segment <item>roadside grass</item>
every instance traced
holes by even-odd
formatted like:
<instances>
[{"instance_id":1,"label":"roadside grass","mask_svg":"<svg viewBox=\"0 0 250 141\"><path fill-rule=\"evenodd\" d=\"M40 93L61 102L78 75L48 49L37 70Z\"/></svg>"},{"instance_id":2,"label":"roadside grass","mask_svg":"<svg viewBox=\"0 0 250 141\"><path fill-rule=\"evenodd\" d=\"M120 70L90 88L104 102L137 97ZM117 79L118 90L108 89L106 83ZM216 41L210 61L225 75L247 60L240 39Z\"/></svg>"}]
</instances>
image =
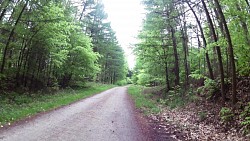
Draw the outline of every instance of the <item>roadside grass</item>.
<instances>
[{"instance_id":1,"label":"roadside grass","mask_svg":"<svg viewBox=\"0 0 250 141\"><path fill-rule=\"evenodd\" d=\"M145 114L154 113L152 114L158 113L161 111L162 107L167 107L171 109L179 108L184 106L189 103L197 101L197 95L196 97L191 89L185 92L184 90L178 89L170 91L164 96L164 91L163 87L146 87L134 85L132 85L128 88L128 92L132 97L135 102L135 107L141 109Z\"/></svg>"},{"instance_id":2,"label":"roadside grass","mask_svg":"<svg viewBox=\"0 0 250 141\"><path fill-rule=\"evenodd\" d=\"M143 111L144 114L158 113L160 112L160 108L157 105L156 100L155 102L152 98L151 100L152 96L152 94L144 94L143 91L143 86L130 85L128 89L128 93L131 95L133 100L134 100L136 108L137 108Z\"/></svg>"},{"instance_id":3,"label":"roadside grass","mask_svg":"<svg viewBox=\"0 0 250 141\"><path fill-rule=\"evenodd\" d=\"M46 94L38 93L27 95L21 95L14 93L15 97L15 98L10 100L8 97L0 97L0 127L5 127L3 126L9 125L16 121L32 116L41 112L49 111L50 110L75 102L79 100L90 96L109 89L115 87L115 85L98 84L94 83L88 83L86 88L76 90L70 89L62 90L54 94Z\"/></svg>"}]
</instances>

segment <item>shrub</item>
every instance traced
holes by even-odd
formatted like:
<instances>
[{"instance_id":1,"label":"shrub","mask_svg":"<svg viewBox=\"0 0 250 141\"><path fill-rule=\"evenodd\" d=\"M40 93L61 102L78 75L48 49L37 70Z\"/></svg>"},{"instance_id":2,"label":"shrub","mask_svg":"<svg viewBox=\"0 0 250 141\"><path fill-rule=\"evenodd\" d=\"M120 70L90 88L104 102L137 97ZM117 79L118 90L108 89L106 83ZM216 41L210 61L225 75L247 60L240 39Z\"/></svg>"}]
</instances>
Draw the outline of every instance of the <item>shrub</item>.
<instances>
[{"instance_id":1,"label":"shrub","mask_svg":"<svg viewBox=\"0 0 250 141\"><path fill-rule=\"evenodd\" d=\"M204 89L208 90L208 93L206 94L211 95L218 89L217 83L213 80L208 78L206 79L205 80L205 84L204 82L205 86L204 84Z\"/></svg>"},{"instance_id":2,"label":"shrub","mask_svg":"<svg viewBox=\"0 0 250 141\"><path fill-rule=\"evenodd\" d=\"M229 123L232 122L234 114L233 113L231 109L226 107L222 107L222 109L220 111L220 116L221 120L225 123Z\"/></svg>"},{"instance_id":3,"label":"shrub","mask_svg":"<svg viewBox=\"0 0 250 141\"><path fill-rule=\"evenodd\" d=\"M246 107L245 107L243 112L241 113L240 117L244 118L242 119L244 120L240 123L244 126L245 129L244 130L245 133L250 133L250 101Z\"/></svg>"},{"instance_id":4,"label":"shrub","mask_svg":"<svg viewBox=\"0 0 250 141\"><path fill-rule=\"evenodd\" d=\"M115 83L117 84L115 85L122 86L127 84L127 81L125 80L121 80Z\"/></svg>"},{"instance_id":5,"label":"shrub","mask_svg":"<svg viewBox=\"0 0 250 141\"><path fill-rule=\"evenodd\" d=\"M219 89L219 83L214 80L207 78L206 78L204 82L204 86L198 88L196 91L198 94L205 96L208 98L212 98L217 91L218 93Z\"/></svg>"}]
</instances>

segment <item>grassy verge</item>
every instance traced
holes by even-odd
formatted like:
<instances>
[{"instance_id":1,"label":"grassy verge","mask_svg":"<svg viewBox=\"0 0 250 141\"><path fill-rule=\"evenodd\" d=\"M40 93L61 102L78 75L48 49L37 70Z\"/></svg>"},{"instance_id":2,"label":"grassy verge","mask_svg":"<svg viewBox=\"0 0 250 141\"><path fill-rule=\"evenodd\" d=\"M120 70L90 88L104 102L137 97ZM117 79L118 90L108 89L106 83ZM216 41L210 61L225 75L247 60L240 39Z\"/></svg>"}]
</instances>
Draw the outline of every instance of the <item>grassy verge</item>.
<instances>
[{"instance_id":1,"label":"grassy verge","mask_svg":"<svg viewBox=\"0 0 250 141\"><path fill-rule=\"evenodd\" d=\"M83 89L77 90L63 90L57 93L53 94L32 94L28 96L29 95L17 95L14 100L10 101L10 99L6 98L1 98L0 101L0 127L2 127L5 125L9 125L14 122L25 118L36 114L42 112L50 110L66 105L95 94L111 88L115 86L113 85L109 85L90 83L88 87Z\"/></svg>"},{"instance_id":2,"label":"grassy verge","mask_svg":"<svg viewBox=\"0 0 250 141\"><path fill-rule=\"evenodd\" d=\"M155 101L151 99L152 95L153 94L144 94L142 93L143 89L143 87L142 86L138 86L132 85L128 88L128 92L132 97L133 101L134 100L136 108L138 108L142 110L145 114L155 113L159 113L160 112L160 108L157 105L156 101Z\"/></svg>"},{"instance_id":3,"label":"grassy verge","mask_svg":"<svg viewBox=\"0 0 250 141\"><path fill-rule=\"evenodd\" d=\"M187 103L196 101L197 99L198 98L194 95L192 90L187 90L184 95L184 91L180 89L172 90L167 93L164 98L164 92L161 90L164 88L160 87L147 87L131 85L128 89L128 92L132 97L135 102L136 107L140 109L145 113L157 113L161 111L161 107L169 107L170 109L174 109L180 107L185 106Z\"/></svg>"}]
</instances>

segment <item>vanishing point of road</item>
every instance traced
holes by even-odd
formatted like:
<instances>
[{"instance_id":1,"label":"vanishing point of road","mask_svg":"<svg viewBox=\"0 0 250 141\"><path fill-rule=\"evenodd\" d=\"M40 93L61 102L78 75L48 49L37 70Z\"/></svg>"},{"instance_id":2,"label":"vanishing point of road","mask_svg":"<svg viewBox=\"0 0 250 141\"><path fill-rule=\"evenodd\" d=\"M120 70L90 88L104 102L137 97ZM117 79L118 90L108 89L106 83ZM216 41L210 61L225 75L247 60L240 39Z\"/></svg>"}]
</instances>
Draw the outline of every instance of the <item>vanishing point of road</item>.
<instances>
[{"instance_id":1,"label":"vanishing point of road","mask_svg":"<svg viewBox=\"0 0 250 141\"><path fill-rule=\"evenodd\" d=\"M136 113L127 93L127 87L117 87L72 104L56 110L42 114L34 118L16 125L7 129L0 131L0 141L145 141L150 140L146 134L141 130L144 130L141 124L137 120Z\"/></svg>"}]
</instances>

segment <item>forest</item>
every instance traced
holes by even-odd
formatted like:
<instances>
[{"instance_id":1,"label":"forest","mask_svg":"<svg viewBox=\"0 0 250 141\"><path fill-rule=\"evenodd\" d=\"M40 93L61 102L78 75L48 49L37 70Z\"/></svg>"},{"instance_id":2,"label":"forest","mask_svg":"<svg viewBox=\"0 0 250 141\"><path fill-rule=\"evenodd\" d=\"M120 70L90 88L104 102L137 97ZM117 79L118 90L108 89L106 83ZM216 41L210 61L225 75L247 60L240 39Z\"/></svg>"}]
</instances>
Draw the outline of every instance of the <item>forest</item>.
<instances>
[{"instance_id":1,"label":"forest","mask_svg":"<svg viewBox=\"0 0 250 141\"><path fill-rule=\"evenodd\" d=\"M139 41L134 47L134 51L137 57L136 66L134 70L133 82L140 85L149 86L163 86L155 94L160 94L163 99L170 99L166 103L174 101L173 96L176 100L176 94L185 102L194 94L199 98L204 100L197 105L204 105L204 103L210 102L206 109L212 108L214 116L218 114L224 123L231 123L226 125L227 129L239 123L235 122L240 120L239 127L243 126L249 134L250 112L249 106L250 96L250 39L249 33L250 23L250 6L248 0L158 0L143 0L146 12L146 16L143 22L142 29L137 37ZM201 116L206 117L208 112L201 111ZM216 121L216 116L211 118Z\"/></svg>"},{"instance_id":2,"label":"forest","mask_svg":"<svg viewBox=\"0 0 250 141\"><path fill-rule=\"evenodd\" d=\"M27 104L36 98L33 93L43 94L47 96L52 92L66 89L85 88L89 82L107 84L123 85L133 83L132 87L139 87L146 90L158 89L144 102L156 99L157 102L170 107L176 107L170 104L175 102L183 105L189 102L197 104L196 111L201 105L213 111L200 111L199 116L202 121L208 119L210 124L219 118L218 125L223 125L226 130L233 129L244 134L250 133L250 33L250 0L140 0L145 8L145 17L142 22L142 26L137 37L137 43L133 45L133 50L136 57L136 65L133 70L129 70L124 51L119 43L115 32L112 28L107 14L104 10L104 5L101 0L0 0L0 103L0 125L10 122L16 113L6 116L13 107L9 106L14 103L19 107L23 102ZM17 100L21 95L21 104ZM68 95L67 100L72 96Z\"/></svg>"},{"instance_id":3,"label":"forest","mask_svg":"<svg viewBox=\"0 0 250 141\"><path fill-rule=\"evenodd\" d=\"M0 91L16 90L23 91L35 91L47 88L51 89L64 88L84 85L85 81L93 81L105 83L114 84L124 79L126 75L127 67L123 51L118 42L115 33L107 20L107 15L104 10L104 5L99 1L92 0L82 1L56 0L3 0L0 4L0 65Z\"/></svg>"},{"instance_id":4,"label":"forest","mask_svg":"<svg viewBox=\"0 0 250 141\"><path fill-rule=\"evenodd\" d=\"M218 82L220 86L220 94L224 102L229 97L226 95L228 88L232 94L231 100L234 105L237 101L237 82L250 74L250 69L249 64L250 58L249 54L250 48L249 29L249 4L247 0L237 1L230 1L226 0L220 1L215 0L211 2L199 1L171 1L149 0L144 2L147 10L146 18L143 23L143 28L138 37L140 43L136 45L135 50L137 57L138 55L136 70L138 76L135 81L140 84L150 84L155 85L165 83L167 92L173 87L180 86L186 88L192 85L201 85L205 82L211 81Z\"/></svg>"}]
</instances>

